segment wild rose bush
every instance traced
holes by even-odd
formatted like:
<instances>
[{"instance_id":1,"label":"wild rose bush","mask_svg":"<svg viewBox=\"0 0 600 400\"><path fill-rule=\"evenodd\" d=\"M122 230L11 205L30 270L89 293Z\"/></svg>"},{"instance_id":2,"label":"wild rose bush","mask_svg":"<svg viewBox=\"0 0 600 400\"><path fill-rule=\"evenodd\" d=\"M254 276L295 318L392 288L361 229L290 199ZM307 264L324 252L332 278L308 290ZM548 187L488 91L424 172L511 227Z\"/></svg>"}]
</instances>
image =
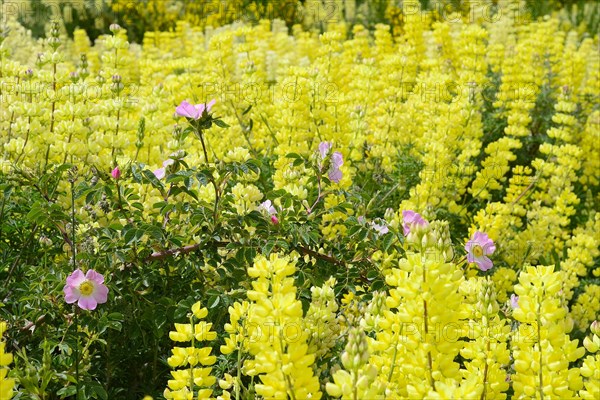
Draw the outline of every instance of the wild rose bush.
<instances>
[{"instance_id":1,"label":"wild rose bush","mask_svg":"<svg viewBox=\"0 0 600 400\"><path fill-rule=\"evenodd\" d=\"M535 22L518 13L519 2L500 2L494 18L443 18L431 13L406 13L400 30L378 24L372 32L361 25L329 24L322 35L295 26L290 34L282 21L263 21L255 26L239 24L201 30L181 21L173 32L146 32L142 45L128 44L125 30L116 24L92 46L81 29L68 41L58 24L51 24L46 40L33 40L17 22L9 19L0 36L0 278L0 398L138 399L142 398L389 399L597 398L598 392L600 286L598 190L600 154L598 92L600 85L598 37L574 30L553 16Z\"/></svg>"}]
</instances>

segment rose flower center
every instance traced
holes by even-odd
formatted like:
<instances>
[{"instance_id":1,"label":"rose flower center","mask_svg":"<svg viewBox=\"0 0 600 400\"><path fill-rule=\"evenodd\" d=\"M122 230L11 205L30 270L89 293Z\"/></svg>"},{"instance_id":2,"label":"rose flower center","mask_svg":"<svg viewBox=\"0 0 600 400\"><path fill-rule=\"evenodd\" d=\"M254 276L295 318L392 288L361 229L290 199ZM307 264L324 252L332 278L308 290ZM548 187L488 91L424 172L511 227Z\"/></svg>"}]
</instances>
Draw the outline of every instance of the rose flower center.
<instances>
[{"instance_id":1,"label":"rose flower center","mask_svg":"<svg viewBox=\"0 0 600 400\"><path fill-rule=\"evenodd\" d=\"M93 292L94 286L91 282L86 280L79 286L79 290L82 296L88 296L92 294Z\"/></svg>"},{"instance_id":2,"label":"rose flower center","mask_svg":"<svg viewBox=\"0 0 600 400\"><path fill-rule=\"evenodd\" d=\"M475 257L479 257L483 256L483 250L481 246L477 245L476 244L473 248L472 252Z\"/></svg>"}]
</instances>

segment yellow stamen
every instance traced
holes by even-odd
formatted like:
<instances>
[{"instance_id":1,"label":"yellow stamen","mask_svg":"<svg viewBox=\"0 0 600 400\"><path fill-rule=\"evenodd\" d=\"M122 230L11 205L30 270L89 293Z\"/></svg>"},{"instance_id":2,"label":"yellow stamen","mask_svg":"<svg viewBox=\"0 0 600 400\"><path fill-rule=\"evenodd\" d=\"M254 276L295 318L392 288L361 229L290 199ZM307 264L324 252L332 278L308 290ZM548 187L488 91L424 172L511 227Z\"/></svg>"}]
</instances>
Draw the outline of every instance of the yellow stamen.
<instances>
[{"instance_id":1,"label":"yellow stamen","mask_svg":"<svg viewBox=\"0 0 600 400\"><path fill-rule=\"evenodd\" d=\"M88 296L92 294L93 292L94 287L93 283L87 280L86 280L79 286L79 290L82 296Z\"/></svg>"},{"instance_id":2,"label":"yellow stamen","mask_svg":"<svg viewBox=\"0 0 600 400\"><path fill-rule=\"evenodd\" d=\"M483 250L481 246L477 245L475 245L472 250L472 252L475 257L479 257L483 256Z\"/></svg>"}]
</instances>

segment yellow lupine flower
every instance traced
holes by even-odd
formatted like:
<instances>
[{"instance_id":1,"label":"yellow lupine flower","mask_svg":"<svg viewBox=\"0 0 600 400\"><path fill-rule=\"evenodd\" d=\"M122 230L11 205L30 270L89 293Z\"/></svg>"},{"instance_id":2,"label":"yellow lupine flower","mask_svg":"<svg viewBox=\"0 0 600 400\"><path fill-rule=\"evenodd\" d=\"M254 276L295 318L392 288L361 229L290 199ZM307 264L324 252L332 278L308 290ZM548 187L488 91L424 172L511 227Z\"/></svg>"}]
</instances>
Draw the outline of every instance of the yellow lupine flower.
<instances>
[{"instance_id":1,"label":"yellow lupine flower","mask_svg":"<svg viewBox=\"0 0 600 400\"><path fill-rule=\"evenodd\" d=\"M11 353L5 353L5 346L6 344L3 339L3 335L7 329L7 323L3 321L0 321L0 399L10 400L14 395L13 389L15 385L15 378L7 378L9 370L8 366L12 363L13 357Z\"/></svg>"},{"instance_id":2,"label":"yellow lupine flower","mask_svg":"<svg viewBox=\"0 0 600 400\"><path fill-rule=\"evenodd\" d=\"M208 347L196 348L196 342L211 341L216 338L216 332L211 331L212 323L200 320L208 315L207 309L198 302L191 307L190 324L175 324L176 331L169 332L170 339L177 342L191 342L189 347L173 347L171 356L166 360L171 368L181 368L171 371L172 378L168 382L163 394L166 399L209 399L213 393L211 388L216 382L216 377L210 375L212 370L211 366L216 362L216 356L210 355L212 349Z\"/></svg>"},{"instance_id":3,"label":"yellow lupine flower","mask_svg":"<svg viewBox=\"0 0 600 400\"><path fill-rule=\"evenodd\" d=\"M578 340L571 341L567 334L572 328L572 322L565 318L567 311L559 294L561 288L560 273L554 272L554 266L528 266L519 276L519 284L515 286L515 293L519 296L518 307L513 310L513 317L521 323L512 340L515 374L512 378L515 396L558 396L559 398L570 397L583 386L578 368L569 369L569 363L581 358L585 352L584 347L578 347ZM540 387L540 381L545 383Z\"/></svg>"},{"instance_id":4,"label":"yellow lupine flower","mask_svg":"<svg viewBox=\"0 0 600 400\"><path fill-rule=\"evenodd\" d=\"M299 398L321 398L318 379L314 375L311 366L315 360L315 355L308 352L307 336L303 329L303 316L301 303L296 298L296 290L293 279L289 277L295 273L295 260L272 253L269 259L259 255L255 260L253 266L248 268L248 275L254 279L252 283L253 289L248 291L248 297L251 302L246 326L254 326L257 332L248 342L248 351L254 358L245 361L243 369L245 374L253 376L258 375L261 383L255 385L256 393L267 399L284 398L288 396Z\"/></svg>"}]
</instances>

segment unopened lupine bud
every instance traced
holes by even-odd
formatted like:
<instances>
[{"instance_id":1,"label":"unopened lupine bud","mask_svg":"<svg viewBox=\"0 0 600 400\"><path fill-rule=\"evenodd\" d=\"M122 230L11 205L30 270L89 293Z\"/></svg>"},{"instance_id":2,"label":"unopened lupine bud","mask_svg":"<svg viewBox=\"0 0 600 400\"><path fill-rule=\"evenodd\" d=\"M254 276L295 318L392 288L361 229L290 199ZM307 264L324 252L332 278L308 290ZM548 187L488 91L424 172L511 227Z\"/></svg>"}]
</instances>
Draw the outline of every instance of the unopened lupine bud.
<instances>
[{"instance_id":1,"label":"unopened lupine bud","mask_svg":"<svg viewBox=\"0 0 600 400\"><path fill-rule=\"evenodd\" d=\"M106 80L102 74L102 71L100 71L97 76L96 79L96 80L98 84L102 84L107 81Z\"/></svg>"},{"instance_id":2,"label":"unopened lupine bud","mask_svg":"<svg viewBox=\"0 0 600 400\"><path fill-rule=\"evenodd\" d=\"M117 74L116 74L112 76L112 80L113 84L111 86L111 91L112 91L118 94L119 92L123 90L124 86L122 82L121 84L121 76Z\"/></svg>"},{"instance_id":3,"label":"unopened lupine bud","mask_svg":"<svg viewBox=\"0 0 600 400\"><path fill-rule=\"evenodd\" d=\"M600 336L600 322L596 320L592 322L590 328L592 333L598 336Z\"/></svg>"},{"instance_id":4,"label":"unopened lupine bud","mask_svg":"<svg viewBox=\"0 0 600 400\"><path fill-rule=\"evenodd\" d=\"M115 34L121 30L122 29L120 25L116 23L114 23L109 26L109 30L114 34Z\"/></svg>"},{"instance_id":5,"label":"unopened lupine bud","mask_svg":"<svg viewBox=\"0 0 600 400\"><path fill-rule=\"evenodd\" d=\"M56 51L54 52L53 52L50 58L50 62L53 64L57 64L61 62L62 62L63 58L62 54Z\"/></svg>"},{"instance_id":6,"label":"unopened lupine bud","mask_svg":"<svg viewBox=\"0 0 600 400\"><path fill-rule=\"evenodd\" d=\"M375 329L379 320L382 316L384 309L386 296L384 292L374 291L372 300L366 307L364 314L364 318L360 320L360 326L367 331L371 331Z\"/></svg>"},{"instance_id":7,"label":"unopened lupine bud","mask_svg":"<svg viewBox=\"0 0 600 400\"><path fill-rule=\"evenodd\" d=\"M88 69L86 68L82 68L81 70L80 68L79 74L81 77L81 78L85 80L90 74Z\"/></svg>"},{"instance_id":8,"label":"unopened lupine bud","mask_svg":"<svg viewBox=\"0 0 600 400\"><path fill-rule=\"evenodd\" d=\"M39 242L40 244L45 247L49 247L52 246L53 243L51 239L44 235L42 235L41 237L40 235Z\"/></svg>"},{"instance_id":9,"label":"unopened lupine bud","mask_svg":"<svg viewBox=\"0 0 600 400\"><path fill-rule=\"evenodd\" d=\"M42 53L38 53L37 55L36 62L36 66L39 68L41 68L47 61L44 54Z\"/></svg>"},{"instance_id":10,"label":"unopened lupine bud","mask_svg":"<svg viewBox=\"0 0 600 400\"><path fill-rule=\"evenodd\" d=\"M346 369L355 371L362 367L368 361L369 357L368 346L365 333L360 327L351 327L349 333L348 342L342 355L342 363Z\"/></svg>"},{"instance_id":11,"label":"unopened lupine bud","mask_svg":"<svg viewBox=\"0 0 600 400\"><path fill-rule=\"evenodd\" d=\"M61 42L60 38L56 37L51 37L49 38L48 39L48 44L55 52L61 44Z\"/></svg>"}]
</instances>

